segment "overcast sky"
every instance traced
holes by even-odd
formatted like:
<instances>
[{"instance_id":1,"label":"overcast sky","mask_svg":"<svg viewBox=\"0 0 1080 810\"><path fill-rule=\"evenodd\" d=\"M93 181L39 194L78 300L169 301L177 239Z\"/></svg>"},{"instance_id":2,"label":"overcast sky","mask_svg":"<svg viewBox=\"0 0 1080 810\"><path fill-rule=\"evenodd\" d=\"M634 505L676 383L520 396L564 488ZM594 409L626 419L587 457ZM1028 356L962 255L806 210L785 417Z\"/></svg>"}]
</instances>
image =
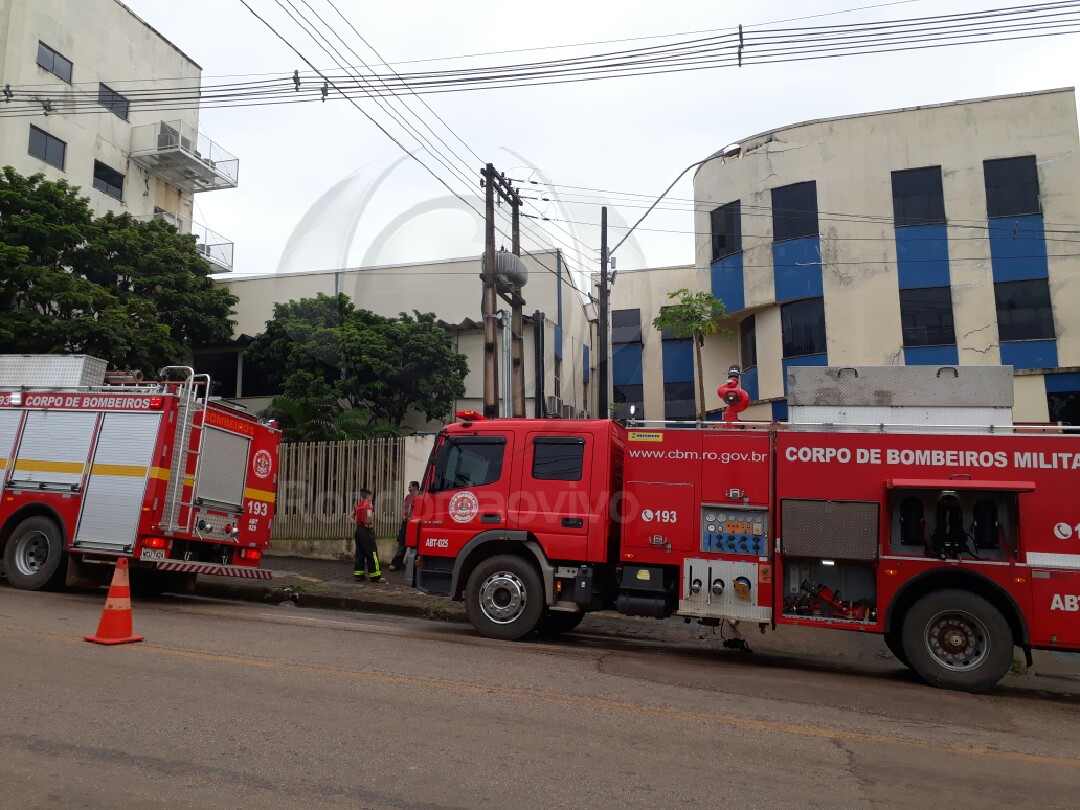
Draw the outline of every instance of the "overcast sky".
<instances>
[{"instance_id":1,"label":"overcast sky","mask_svg":"<svg viewBox=\"0 0 1080 810\"><path fill-rule=\"evenodd\" d=\"M717 69L552 86L428 95L423 99L454 131L450 132L415 98L409 104L461 159L445 157L478 179L481 157L513 178L656 196L688 165L748 135L809 119L1075 85L1080 74L1080 35L766 66ZM267 273L443 259L481 253L484 233L471 212L346 100L332 99L325 103L205 110L201 117L202 130L241 160L239 188L196 195L196 218L235 242L235 273ZM648 0L546 0L540 3L508 3L503 0L413 0L407 3L334 0L349 21L398 70L485 66L659 44L663 39L531 52L524 49L765 24L866 6L876 0ZM124 0L133 10L202 66L204 86L232 74L290 74L306 66L237 0ZM565 248L574 230L584 245L573 261L595 270L600 204L608 203L611 225L632 224L643 209L620 205L616 195L554 202L531 201L525 212L587 224L547 225L548 242ZM694 263L691 211L656 211L619 254L619 269ZM915 0L783 25L816 25L935 15L1013 5L1002 0ZM319 68L333 64L273 0L247 1ZM379 62L324 0L307 0L372 66ZM482 213L479 186L469 188L429 155L420 156ZM358 103L412 150L418 142L369 99ZM400 63L502 50L510 53L416 65ZM673 198L692 198L690 174L670 193ZM410 116L409 120L446 154L450 151ZM530 184L523 193L538 198L548 189ZM612 228L612 244L626 231ZM295 3L314 20L307 5Z\"/></svg>"}]
</instances>

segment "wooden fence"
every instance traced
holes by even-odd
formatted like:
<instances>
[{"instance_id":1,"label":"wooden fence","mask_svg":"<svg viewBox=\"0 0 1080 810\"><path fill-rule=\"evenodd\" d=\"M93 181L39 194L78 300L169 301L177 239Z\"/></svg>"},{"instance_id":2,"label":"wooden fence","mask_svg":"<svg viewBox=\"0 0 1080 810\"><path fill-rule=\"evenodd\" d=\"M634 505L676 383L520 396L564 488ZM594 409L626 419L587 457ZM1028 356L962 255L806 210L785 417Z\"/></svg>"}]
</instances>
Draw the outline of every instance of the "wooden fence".
<instances>
[{"instance_id":1,"label":"wooden fence","mask_svg":"<svg viewBox=\"0 0 1080 810\"><path fill-rule=\"evenodd\" d=\"M365 486L375 492L375 519L377 537L395 536L401 519L405 491L404 470L404 438L395 438L334 442L281 444L275 515L271 538L309 540L351 538L354 530L353 510L358 500L359 487Z\"/></svg>"}]
</instances>

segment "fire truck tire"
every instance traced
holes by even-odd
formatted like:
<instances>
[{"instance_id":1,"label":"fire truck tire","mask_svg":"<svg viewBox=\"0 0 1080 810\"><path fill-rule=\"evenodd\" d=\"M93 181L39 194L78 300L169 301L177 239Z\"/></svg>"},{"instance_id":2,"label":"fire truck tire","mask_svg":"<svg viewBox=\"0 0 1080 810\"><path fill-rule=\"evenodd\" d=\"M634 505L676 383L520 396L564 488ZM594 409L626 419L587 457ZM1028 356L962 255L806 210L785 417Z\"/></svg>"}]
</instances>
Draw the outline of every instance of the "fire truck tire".
<instances>
[{"instance_id":1,"label":"fire truck tire","mask_svg":"<svg viewBox=\"0 0 1080 810\"><path fill-rule=\"evenodd\" d=\"M903 647L912 669L932 686L974 693L990 690L1008 671L1013 661L1014 641L1007 621L1000 611L984 598L966 590L950 589L927 594L912 606L904 618L902 634Z\"/></svg>"},{"instance_id":2,"label":"fire truck tire","mask_svg":"<svg viewBox=\"0 0 1080 810\"><path fill-rule=\"evenodd\" d=\"M537 634L541 637L554 637L566 633L571 632L580 625L585 616L585 612L574 612L544 610L537 627Z\"/></svg>"},{"instance_id":3,"label":"fire truck tire","mask_svg":"<svg viewBox=\"0 0 1080 810\"><path fill-rule=\"evenodd\" d=\"M63 533L59 526L48 517L34 516L24 520L17 525L7 540L4 556L4 566L9 583L14 587L25 590L35 590L58 587L63 581L67 568L62 564L65 556Z\"/></svg>"},{"instance_id":4,"label":"fire truck tire","mask_svg":"<svg viewBox=\"0 0 1080 810\"><path fill-rule=\"evenodd\" d=\"M539 573L527 560L514 555L500 555L481 562L469 576L465 591L465 604L467 616L475 629L484 636L504 640L517 640L529 634L537 627L545 608L542 583Z\"/></svg>"},{"instance_id":5,"label":"fire truck tire","mask_svg":"<svg viewBox=\"0 0 1080 810\"><path fill-rule=\"evenodd\" d=\"M903 647L902 638L900 633L886 633L883 637L884 643L897 660L910 670L911 665Z\"/></svg>"}]
</instances>

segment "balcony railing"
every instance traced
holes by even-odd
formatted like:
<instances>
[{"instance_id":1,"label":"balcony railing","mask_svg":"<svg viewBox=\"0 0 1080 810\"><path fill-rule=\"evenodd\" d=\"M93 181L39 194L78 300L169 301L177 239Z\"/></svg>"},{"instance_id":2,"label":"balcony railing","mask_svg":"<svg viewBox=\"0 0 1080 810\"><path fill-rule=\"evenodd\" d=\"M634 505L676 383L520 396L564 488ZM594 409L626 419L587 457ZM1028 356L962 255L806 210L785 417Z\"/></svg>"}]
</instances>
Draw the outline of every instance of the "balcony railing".
<instances>
[{"instance_id":1,"label":"balcony railing","mask_svg":"<svg viewBox=\"0 0 1080 810\"><path fill-rule=\"evenodd\" d=\"M130 159L158 177L188 193L237 187L239 160L182 120L174 120L133 127Z\"/></svg>"},{"instance_id":2,"label":"balcony railing","mask_svg":"<svg viewBox=\"0 0 1080 810\"><path fill-rule=\"evenodd\" d=\"M181 233L194 235L197 241L196 248L207 261L219 269L214 272L228 272L232 270L233 264L234 243L199 223L168 212L160 212L140 218L141 220L160 219L172 225Z\"/></svg>"}]
</instances>

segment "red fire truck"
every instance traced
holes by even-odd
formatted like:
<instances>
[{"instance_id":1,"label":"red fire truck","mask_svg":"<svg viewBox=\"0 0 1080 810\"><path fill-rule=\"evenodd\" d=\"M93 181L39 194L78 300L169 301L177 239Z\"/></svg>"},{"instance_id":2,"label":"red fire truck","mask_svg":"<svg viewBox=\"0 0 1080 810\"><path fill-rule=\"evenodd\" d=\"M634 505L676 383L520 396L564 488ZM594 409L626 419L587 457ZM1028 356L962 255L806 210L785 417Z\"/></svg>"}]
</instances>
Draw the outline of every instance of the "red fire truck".
<instances>
[{"instance_id":1,"label":"red fire truck","mask_svg":"<svg viewBox=\"0 0 1080 810\"><path fill-rule=\"evenodd\" d=\"M587 611L602 610L660 618L675 616L714 626L729 622L736 630L793 625L880 634L898 659L935 686L975 692L993 687L1012 665L1014 648L1033 649L1080 650L1080 441L1060 428L1011 425L1012 369L993 372L1008 400L1008 424L1001 424L1001 408L973 409L949 401L978 369L902 370L923 375L923 384L886 387L873 377L896 370L814 369L822 376L807 403L811 416L829 415L831 424L805 424L796 418L796 381L790 378L791 422L758 424L731 421L748 400L737 384L737 367L721 393L730 406L726 422L624 426L608 420L484 420L470 413L437 436L408 533L408 576L416 588L464 601L470 621L482 635L503 639L566 632L577 626ZM846 404L844 379L861 373L870 409ZM904 396L914 405L927 398L933 407L904 415ZM927 427L927 415L949 417L951 425Z\"/></svg>"},{"instance_id":2,"label":"red fire truck","mask_svg":"<svg viewBox=\"0 0 1080 810\"><path fill-rule=\"evenodd\" d=\"M211 380L189 368L162 369L163 381L105 385L105 362L91 357L0 355L0 540L6 577L12 586L30 590L59 585L95 585L107 580L118 557L130 559L133 587L145 591L190 590L198 573L259 579L271 577L259 567L264 549L270 544L280 432L246 412L210 396Z\"/></svg>"}]
</instances>

